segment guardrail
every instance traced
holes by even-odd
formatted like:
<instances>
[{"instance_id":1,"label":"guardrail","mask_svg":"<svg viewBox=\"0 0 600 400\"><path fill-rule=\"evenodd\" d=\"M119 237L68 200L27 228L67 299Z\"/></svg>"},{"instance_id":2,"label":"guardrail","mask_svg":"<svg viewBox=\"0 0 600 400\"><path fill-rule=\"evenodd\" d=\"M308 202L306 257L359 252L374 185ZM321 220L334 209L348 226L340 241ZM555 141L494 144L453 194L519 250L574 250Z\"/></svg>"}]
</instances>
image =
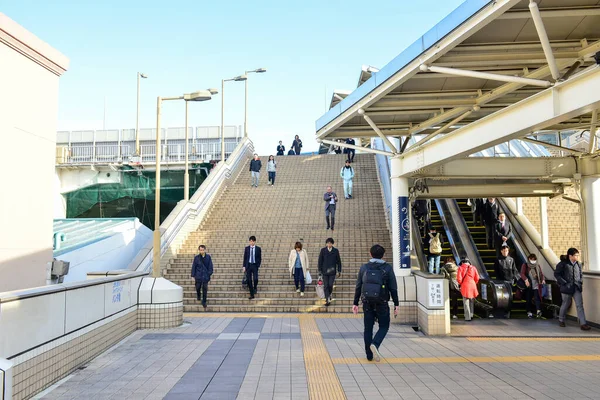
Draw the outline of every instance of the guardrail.
<instances>
[{"instance_id":1,"label":"guardrail","mask_svg":"<svg viewBox=\"0 0 600 400\"><path fill-rule=\"evenodd\" d=\"M219 162L204 181L189 201L181 200L160 226L161 236L161 258L170 250L175 253L178 245L184 241L189 233L196 230L202 222L216 199L226 185L226 181L237 172L254 151L253 143L248 138L244 138L239 144L225 163ZM129 265L129 270L148 271L152 268L152 240L149 240L135 258Z\"/></svg>"}]
</instances>

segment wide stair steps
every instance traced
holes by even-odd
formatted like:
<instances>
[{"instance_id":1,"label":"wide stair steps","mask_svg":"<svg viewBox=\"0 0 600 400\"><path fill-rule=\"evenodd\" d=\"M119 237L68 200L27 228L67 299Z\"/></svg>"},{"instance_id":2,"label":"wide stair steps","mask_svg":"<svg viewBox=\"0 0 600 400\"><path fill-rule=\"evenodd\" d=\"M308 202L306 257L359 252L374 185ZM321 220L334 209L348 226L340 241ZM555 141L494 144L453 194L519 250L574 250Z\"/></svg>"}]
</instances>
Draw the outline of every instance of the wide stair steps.
<instances>
[{"instance_id":1,"label":"wide stair steps","mask_svg":"<svg viewBox=\"0 0 600 400\"><path fill-rule=\"evenodd\" d=\"M196 298L194 282L190 275L192 261L199 245L204 244L213 258L214 274L208 287L208 312L351 312L357 273L361 265L368 261L370 247L377 242L387 250L385 258L391 261L392 253L390 235L386 222L380 185L373 155L358 154L354 161L355 176L352 200L345 200L340 170L344 163L345 155L287 156L277 158L278 167L275 186L267 186L266 157L261 157L263 166L259 188L251 188L247 162L235 182L223 194L199 229L187 238L176 257L169 261L165 277L184 288L184 312L204 311ZM315 289L318 255L327 237L333 237L342 257L342 276L336 279L332 305L326 308L323 300L317 298ZM263 255L262 265L259 270L258 292L254 300L250 300L248 291L242 289L242 266L244 249L250 235L255 235ZM304 298L297 294L288 270L288 256L296 241L301 241L308 254L313 284L307 285ZM326 230L323 195L330 184L339 197L336 214L335 231Z\"/></svg>"}]
</instances>

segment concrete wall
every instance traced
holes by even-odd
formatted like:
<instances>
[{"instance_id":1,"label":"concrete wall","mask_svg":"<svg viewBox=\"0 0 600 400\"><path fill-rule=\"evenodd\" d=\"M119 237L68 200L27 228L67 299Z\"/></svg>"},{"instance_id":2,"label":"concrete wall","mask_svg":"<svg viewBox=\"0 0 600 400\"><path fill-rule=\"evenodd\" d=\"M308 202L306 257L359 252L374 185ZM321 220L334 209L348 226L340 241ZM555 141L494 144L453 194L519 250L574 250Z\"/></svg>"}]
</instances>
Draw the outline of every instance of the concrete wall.
<instances>
[{"instance_id":1,"label":"concrete wall","mask_svg":"<svg viewBox=\"0 0 600 400\"><path fill-rule=\"evenodd\" d=\"M0 125L0 136L2 143L0 150L0 186L6 191L0 198L0 220L2 224L0 231L0 291L44 285L46 263L52 260L52 229L54 210L53 195L59 75L66 70L68 63L66 58L4 15L0 14ZM28 155L29 163L23 163L23 154Z\"/></svg>"},{"instance_id":2,"label":"concrete wall","mask_svg":"<svg viewBox=\"0 0 600 400\"><path fill-rule=\"evenodd\" d=\"M137 219L130 223L124 224L122 230L107 238L100 241L58 256L56 257L61 260L70 262L70 269L68 274L64 277L64 282L74 282L86 280L88 272L127 269L128 265L142 248L152 237L152 231L142 224Z\"/></svg>"}]
</instances>

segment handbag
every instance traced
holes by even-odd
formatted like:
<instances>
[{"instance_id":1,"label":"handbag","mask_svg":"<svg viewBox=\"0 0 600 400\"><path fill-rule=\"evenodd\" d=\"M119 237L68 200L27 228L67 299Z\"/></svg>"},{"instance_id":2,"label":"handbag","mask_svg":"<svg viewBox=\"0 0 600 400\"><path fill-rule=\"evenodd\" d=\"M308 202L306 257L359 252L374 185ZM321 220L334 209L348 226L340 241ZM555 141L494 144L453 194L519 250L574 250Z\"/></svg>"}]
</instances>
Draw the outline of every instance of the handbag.
<instances>
[{"instance_id":1,"label":"handbag","mask_svg":"<svg viewBox=\"0 0 600 400\"><path fill-rule=\"evenodd\" d=\"M521 290L526 290L527 287L524 280L521 278L519 278L516 283L516 286Z\"/></svg>"},{"instance_id":2,"label":"handbag","mask_svg":"<svg viewBox=\"0 0 600 400\"><path fill-rule=\"evenodd\" d=\"M247 276L245 273L243 276L242 282L242 286L244 290L247 290L248 288L248 281Z\"/></svg>"},{"instance_id":3,"label":"handbag","mask_svg":"<svg viewBox=\"0 0 600 400\"><path fill-rule=\"evenodd\" d=\"M542 284L542 289L541 291L542 299L548 299L550 298L550 294L549 285L547 284Z\"/></svg>"},{"instance_id":4,"label":"handbag","mask_svg":"<svg viewBox=\"0 0 600 400\"><path fill-rule=\"evenodd\" d=\"M325 297L324 286L322 278L319 276L316 287L316 293L318 297L319 298L324 299Z\"/></svg>"},{"instance_id":5,"label":"handbag","mask_svg":"<svg viewBox=\"0 0 600 400\"><path fill-rule=\"evenodd\" d=\"M305 281L306 284L308 285L312 283L312 278L309 271L307 271Z\"/></svg>"},{"instance_id":6,"label":"handbag","mask_svg":"<svg viewBox=\"0 0 600 400\"><path fill-rule=\"evenodd\" d=\"M523 290L521 289L517 289L514 293L513 297L515 301L516 300L519 301L523 299Z\"/></svg>"}]
</instances>

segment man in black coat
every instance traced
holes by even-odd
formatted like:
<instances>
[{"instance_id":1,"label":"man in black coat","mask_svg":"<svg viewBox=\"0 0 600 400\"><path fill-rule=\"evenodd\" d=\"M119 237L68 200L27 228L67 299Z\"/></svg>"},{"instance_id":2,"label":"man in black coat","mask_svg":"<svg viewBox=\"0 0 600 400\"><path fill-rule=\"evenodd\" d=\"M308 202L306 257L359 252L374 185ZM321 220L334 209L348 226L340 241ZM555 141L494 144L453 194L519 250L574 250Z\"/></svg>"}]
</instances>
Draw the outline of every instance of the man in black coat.
<instances>
[{"instance_id":1,"label":"man in black coat","mask_svg":"<svg viewBox=\"0 0 600 400\"><path fill-rule=\"evenodd\" d=\"M326 302L325 306L329 306L332 300L332 292L336 276L341 276L342 265L339 250L333 247L334 241L333 237L326 240L326 247L322 248L319 255L318 264L318 270L323 279L324 289Z\"/></svg>"},{"instance_id":2,"label":"man in black coat","mask_svg":"<svg viewBox=\"0 0 600 400\"><path fill-rule=\"evenodd\" d=\"M327 224L327 230L331 229L333 232L335 224L335 220L336 204L338 200L336 193L332 190L331 186L327 186L327 190L324 194L323 198L325 202L325 216Z\"/></svg>"},{"instance_id":3,"label":"man in black coat","mask_svg":"<svg viewBox=\"0 0 600 400\"><path fill-rule=\"evenodd\" d=\"M260 246L256 246L256 236L250 236L249 241L249 246L245 246L243 265L243 271L245 272L248 284L250 295L249 299L251 300L255 298L255 293L257 292L258 276L258 271L261 265L262 254Z\"/></svg>"},{"instance_id":4,"label":"man in black coat","mask_svg":"<svg viewBox=\"0 0 600 400\"><path fill-rule=\"evenodd\" d=\"M565 317L573 299L575 300L577 313L580 325L580 329L586 331L591 329L587 323L584 310L582 294L583 284L582 268L579 262L579 251L575 248L569 248L566 256L561 256L561 261L556 267L554 275L559 285L562 299L562 303L559 314L559 327L566 327Z\"/></svg>"},{"instance_id":5,"label":"man in black coat","mask_svg":"<svg viewBox=\"0 0 600 400\"><path fill-rule=\"evenodd\" d=\"M513 234L510 222L506 218L505 213L501 212L498 217L498 221L495 225L494 233L495 237L495 243L496 257L498 258L500 255L500 251L503 245L508 245L507 241L513 236Z\"/></svg>"},{"instance_id":6,"label":"man in black coat","mask_svg":"<svg viewBox=\"0 0 600 400\"><path fill-rule=\"evenodd\" d=\"M202 300L202 305L205 310L207 307L207 297L208 283L210 280L213 273L213 263L210 255L206 253L206 246L201 244L198 248L199 254L194 257L191 273L191 277L195 279L195 287L197 295L197 300Z\"/></svg>"},{"instance_id":7,"label":"man in black coat","mask_svg":"<svg viewBox=\"0 0 600 400\"><path fill-rule=\"evenodd\" d=\"M285 147L282 143L282 141L279 141L279 145L277 147L277 155L279 156L283 156L285 153Z\"/></svg>"},{"instance_id":8,"label":"man in black coat","mask_svg":"<svg viewBox=\"0 0 600 400\"><path fill-rule=\"evenodd\" d=\"M496 280L503 281L507 289L512 292L514 285L520 277L520 273L517 268L514 260L509 254L509 247L505 245L501 247L500 256L495 260L494 268L496 275ZM512 306L512 302L510 302L505 309L505 318L510 318L510 313Z\"/></svg>"},{"instance_id":9,"label":"man in black coat","mask_svg":"<svg viewBox=\"0 0 600 400\"><path fill-rule=\"evenodd\" d=\"M262 165L261 160L260 160L258 155L254 153L254 157L253 160L251 160L249 169L251 173L252 178L252 182L251 186L256 187L258 187L259 183L260 176L260 172Z\"/></svg>"},{"instance_id":10,"label":"man in black coat","mask_svg":"<svg viewBox=\"0 0 600 400\"><path fill-rule=\"evenodd\" d=\"M486 231L486 242L489 249L494 248L494 239L495 225L498 219L499 213L500 213L498 205L495 198L488 198L486 204L485 203L484 219Z\"/></svg>"},{"instance_id":11,"label":"man in black coat","mask_svg":"<svg viewBox=\"0 0 600 400\"><path fill-rule=\"evenodd\" d=\"M347 160L351 162L352 164L355 154L355 149L351 148L347 148ZM347 138L345 142L346 144L355 145L355 140L352 138Z\"/></svg>"}]
</instances>

